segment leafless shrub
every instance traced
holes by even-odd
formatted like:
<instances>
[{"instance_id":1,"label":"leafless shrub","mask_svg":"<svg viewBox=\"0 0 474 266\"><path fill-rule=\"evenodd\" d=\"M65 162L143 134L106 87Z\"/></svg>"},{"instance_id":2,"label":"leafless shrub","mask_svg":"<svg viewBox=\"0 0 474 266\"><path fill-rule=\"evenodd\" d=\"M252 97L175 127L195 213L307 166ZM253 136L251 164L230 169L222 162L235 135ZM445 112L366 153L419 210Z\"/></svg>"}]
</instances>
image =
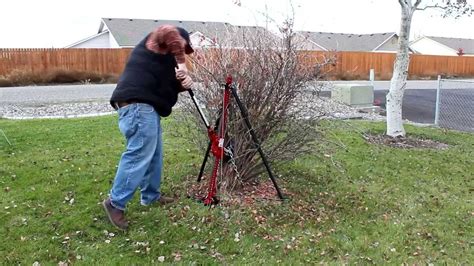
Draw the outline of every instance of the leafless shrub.
<instances>
[{"instance_id":1,"label":"leafless shrub","mask_svg":"<svg viewBox=\"0 0 474 266\"><path fill-rule=\"evenodd\" d=\"M205 106L208 117L216 118L222 105L222 85L227 75L232 75L240 98L248 110L249 118L265 152L274 166L278 164L294 158L313 149L311 143L318 138L317 119L306 115L311 107L307 95L309 86L315 86L325 72L325 67L332 64L334 60L332 56L317 58L299 52L299 44L294 41L291 21L281 28L283 38L279 38L262 28L229 28L217 46L199 49L192 58L193 77L199 84L194 90L201 103ZM226 132L225 146L232 145L237 173L233 169L233 165L229 162L223 166L222 172L221 189L231 189L255 178L266 171L235 101L231 97L231 104L229 112L229 121ZM208 142L204 129L196 131L196 126L203 125L193 104L189 102L183 107L186 111L179 119L191 118L188 123L192 137L200 147L205 148ZM191 111L192 117L185 114Z\"/></svg>"},{"instance_id":2,"label":"leafless shrub","mask_svg":"<svg viewBox=\"0 0 474 266\"><path fill-rule=\"evenodd\" d=\"M6 78L2 76L0 76L0 87L8 87L12 86L12 83Z\"/></svg>"},{"instance_id":3,"label":"leafless shrub","mask_svg":"<svg viewBox=\"0 0 474 266\"><path fill-rule=\"evenodd\" d=\"M4 77L0 77L0 86L20 86L35 85L56 84L79 83L89 82L90 83L112 83L117 82L119 76L111 74L103 74L76 70L58 69L54 68L46 71L34 71L22 69L16 69Z\"/></svg>"},{"instance_id":4,"label":"leafless shrub","mask_svg":"<svg viewBox=\"0 0 474 266\"><path fill-rule=\"evenodd\" d=\"M356 73L347 71L348 72L342 72L344 73L337 74L332 77L332 79L337 80L367 80L367 77L361 75Z\"/></svg>"}]
</instances>

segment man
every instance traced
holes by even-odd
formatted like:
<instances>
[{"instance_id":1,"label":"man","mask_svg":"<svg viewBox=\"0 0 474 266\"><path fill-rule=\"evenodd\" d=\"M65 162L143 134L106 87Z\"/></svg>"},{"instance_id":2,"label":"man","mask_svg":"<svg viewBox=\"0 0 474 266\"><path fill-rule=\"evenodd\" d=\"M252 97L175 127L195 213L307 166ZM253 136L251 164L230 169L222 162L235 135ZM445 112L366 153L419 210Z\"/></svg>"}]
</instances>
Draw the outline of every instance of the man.
<instances>
[{"instance_id":1,"label":"man","mask_svg":"<svg viewBox=\"0 0 474 266\"><path fill-rule=\"evenodd\" d=\"M125 208L136 190L140 188L142 205L147 206L154 204L164 204L173 202L172 198L162 196L160 192L161 176L163 157L160 118L169 116L178 98L178 93L190 88L193 82L188 73L185 62L185 54L193 54L188 32L181 28L170 25L162 25L143 39L132 52L110 100L112 106L118 111L119 119L119 128L127 141L127 146L121 157L109 198L102 203L106 213L111 223L118 228L124 230L128 229L128 223L125 217Z\"/></svg>"}]
</instances>

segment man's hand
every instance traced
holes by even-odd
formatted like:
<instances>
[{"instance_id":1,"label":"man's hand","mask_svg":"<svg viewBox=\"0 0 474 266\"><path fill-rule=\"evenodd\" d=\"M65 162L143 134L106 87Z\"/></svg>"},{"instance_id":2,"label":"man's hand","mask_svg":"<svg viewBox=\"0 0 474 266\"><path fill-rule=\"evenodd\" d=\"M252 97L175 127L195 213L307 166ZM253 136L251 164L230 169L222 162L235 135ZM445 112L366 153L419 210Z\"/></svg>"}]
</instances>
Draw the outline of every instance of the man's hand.
<instances>
[{"instance_id":1,"label":"man's hand","mask_svg":"<svg viewBox=\"0 0 474 266\"><path fill-rule=\"evenodd\" d=\"M180 64L178 64L178 67L176 72L178 73L179 72L184 74L185 75L189 74L188 73L188 70L186 64L184 63Z\"/></svg>"},{"instance_id":2,"label":"man's hand","mask_svg":"<svg viewBox=\"0 0 474 266\"><path fill-rule=\"evenodd\" d=\"M193 82L189 75L188 76L188 71L186 65L184 64L178 64L178 68L176 70L176 78L180 81L182 86L186 89L190 89L192 87L193 83Z\"/></svg>"},{"instance_id":3,"label":"man's hand","mask_svg":"<svg viewBox=\"0 0 474 266\"><path fill-rule=\"evenodd\" d=\"M180 81L182 86L186 89L191 89L191 88L193 84L193 82L190 76L188 75L187 75L183 78L178 78Z\"/></svg>"},{"instance_id":4,"label":"man's hand","mask_svg":"<svg viewBox=\"0 0 474 266\"><path fill-rule=\"evenodd\" d=\"M178 80L182 80L186 78L187 75L188 77L187 71L179 69L176 69L176 77Z\"/></svg>"}]
</instances>

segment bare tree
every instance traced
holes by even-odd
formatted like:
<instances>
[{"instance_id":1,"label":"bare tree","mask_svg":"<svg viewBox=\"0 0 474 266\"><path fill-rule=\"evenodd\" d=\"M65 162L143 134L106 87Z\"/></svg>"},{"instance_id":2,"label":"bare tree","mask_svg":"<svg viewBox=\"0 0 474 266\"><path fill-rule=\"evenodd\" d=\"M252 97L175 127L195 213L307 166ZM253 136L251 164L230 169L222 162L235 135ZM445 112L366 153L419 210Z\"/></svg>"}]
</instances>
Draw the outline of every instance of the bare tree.
<instances>
[{"instance_id":1,"label":"bare tree","mask_svg":"<svg viewBox=\"0 0 474 266\"><path fill-rule=\"evenodd\" d=\"M232 75L236 83L240 98L248 110L250 120L265 152L273 165L290 160L303 153L313 151L311 144L318 136L316 125L317 119L313 117L309 118L306 114L310 112L306 95L309 81L312 85L323 76L323 66L332 63L332 58L321 57L317 61L307 53L299 53L298 43L294 41L294 36L292 20L287 20L280 29L282 37L278 37L264 28L230 26L216 40L216 46L198 49L193 57L193 78L201 83L200 88L195 88L197 97L206 109L208 117L216 118L222 104L222 84L228 74ZM234 101L231 100L225 147L233 147L233 160L224 165L222 171L223 178L220 184L221 188L231 189L257 177L265 171L264 167L239 110ZM192 138L199 141L202 148L207 146L204 130L196 130L195 125L203 125L192 104L185 104L186 108L194 114L189 125L202 136Z\"/></svg>"},{"instance_id":2,"label":"bare tree","mask_svg":"<svg viewBox=\"0 0 474 266\"><path fill-rule=\"evenodd\" d=\"M402 102L408 74L409 60L409 38L412 19L414 12L418 10L437 9L441 11L443 17L450 16L458 17L462 15L472 15L472 6L465 0L440 0L436 1L408 0L398 0L401 7L401 16L398 49L394 65L394 69L389 92L387 96L387 135L392 137L405 136L406 132L403 126L402 117Z\"/></svg>"}]
</instances>

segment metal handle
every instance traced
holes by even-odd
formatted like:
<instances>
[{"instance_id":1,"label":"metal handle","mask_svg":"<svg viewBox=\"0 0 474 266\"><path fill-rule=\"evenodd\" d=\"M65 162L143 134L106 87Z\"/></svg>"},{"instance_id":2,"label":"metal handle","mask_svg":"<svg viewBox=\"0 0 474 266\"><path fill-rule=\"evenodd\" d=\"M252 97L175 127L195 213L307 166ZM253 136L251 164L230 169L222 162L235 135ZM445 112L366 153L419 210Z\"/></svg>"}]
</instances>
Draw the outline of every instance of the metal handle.
<instances>
[{"instance_id":1,"label":"metal handle","mask_svg":"<svg viewBox=\"0 0 474 266\"><path fill-rule=\"evenodd\" d=\"M203 112L199 105L195 96L192 90L193 89L188 89L188 91L199 113L201 117L201 118L205 124L206 128L209 128L210 126L210 125Z\"/></svg>"}]
</instances>

